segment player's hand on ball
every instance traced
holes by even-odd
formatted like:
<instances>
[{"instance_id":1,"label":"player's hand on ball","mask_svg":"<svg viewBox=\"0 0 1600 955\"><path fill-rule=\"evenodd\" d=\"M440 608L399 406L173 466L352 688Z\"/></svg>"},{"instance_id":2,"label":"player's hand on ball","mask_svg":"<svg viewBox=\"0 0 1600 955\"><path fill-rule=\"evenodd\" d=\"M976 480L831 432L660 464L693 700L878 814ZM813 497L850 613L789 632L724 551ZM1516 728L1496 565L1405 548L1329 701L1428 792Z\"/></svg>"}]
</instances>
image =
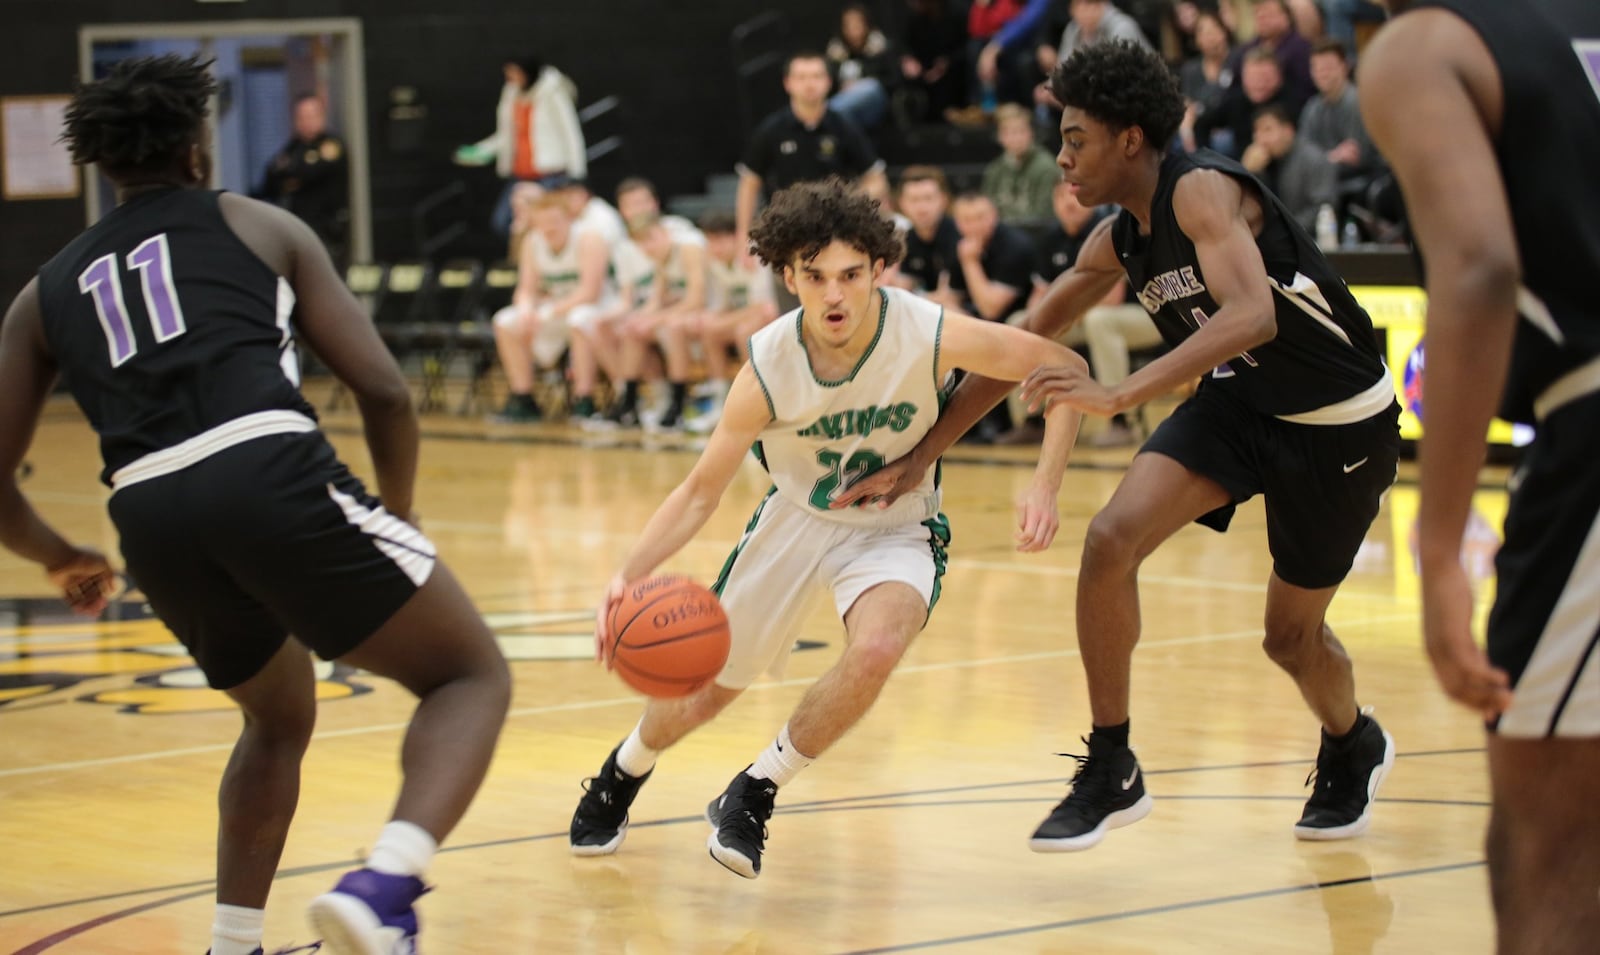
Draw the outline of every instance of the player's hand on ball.
<instances>
[{"instance_id":1,"label":"player's hand on ball","mask_svg":"<svg viewBox=\"0 0 1600 955\"><path fill-rule=\"evenodd\" d=\"M50 581L62 590L64 598L74 612L88 616L97 616L105 609L115 588L115 573L105 556L91 549L77 548L69 560L47 570Z\"/></svg>"},{"instance_id":2,"label":"player's hand on ball","mask_svg":"<svg viewBox=\"0 0 1600 955\"><path fill-rule=\"evenodd\" d=\"M1509 709L1512 699L1507 673L1492 665L1471 631L1472 592L1465 570L1459 562L1453 562L1435 572L1425 568L1423 576L1423 613L1426 650L1441 686L1453 700L1476 711L1488 721Z\"/></svg>"},{"instance_id":3,"label":"player's hand on ball","mask_svg":"<svg viewBox=\"0 0 1600 955\"><path fill-rule=\"evenodd\" d=\"M1018 530L1015 536L1018 551L1026 553L1045 551L1051 544L1059 527L1059 520L1056 489L1034 483L1020 496L1016 503Z\"/></svg>"},{"instance_id":4,"label":"player's hand on ball","mask_svg":"<svg viewBox=\"0 0 1600 955\"><path fill-rule=\"evenodd\" d=\"M628 582L619 574L613 578L608 585L597 611L596 624L596 661L602 663L608 671L614 666L610 650L616 634L611 633L611 622L613 610L622 599Z\"/></svg>"},{"instance_id":5,"label":"player's hand on ball","mask_svg":"<svg viewBox=\"0 0 1600 955\"><path fill-rule=\"evenodd\" d=\"M855 481L837 493L830 503L830 509L842 509L855 506L884 509L892 505L903 495L919 485L926 469L916 465L911 456L907 455Z\"/></svg>"},{"instance_id":6,"label":"player's hand on ball","mask_svg":"<svg viewBox=\"0 0 1600 955\"><path fill-rule=\"evenodd\" d=\"M1038 367L1022 384L1021 395L1030 412L1045 411L1052 403L1061 403L1088 413L1104 416L1109 416L1123 410L1117 397L1112 391L1094 380L1086 363L1080 362L1070 364Z\"/></svg>"}]
</instances>

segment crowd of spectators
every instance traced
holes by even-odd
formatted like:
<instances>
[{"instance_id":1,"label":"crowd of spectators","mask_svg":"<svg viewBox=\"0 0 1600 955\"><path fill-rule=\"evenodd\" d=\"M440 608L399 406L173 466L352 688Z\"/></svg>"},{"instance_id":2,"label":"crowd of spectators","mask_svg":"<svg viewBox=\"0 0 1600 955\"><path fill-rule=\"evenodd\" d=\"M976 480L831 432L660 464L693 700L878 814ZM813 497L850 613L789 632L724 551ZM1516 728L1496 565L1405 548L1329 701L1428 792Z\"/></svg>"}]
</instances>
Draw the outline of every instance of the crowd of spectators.
<instances>
[{"instance_id":1,"label":"crowd of spectators","mask_svg":"<svg viewBox=\"0 0 1600 955\"><path fill-rule=\"evenodd\" d=\"M1059 60L1091 44L1114 41L1142 43L1165 53L1189 102L1173 150L1211 149L1242 161L1320 241L1355 241L1370 224L1369 198L1385 179L1384 165L1362 126L1352 73L1358 0L908 0L893 31L877 23L866 3L843 6L836 35L787 59L782 80L789 103L757 123L741 154L736 202L692 222L665 214L650 182L630 177L617 189L615 208L583 187L581 161L552 144L542 108L565 113L571 104L549 105L552 94L570 97L570 80L538 60L508 64L496 135L463 151L460 161L494 162L508 181L505 219L520 277L513 303L495 317L496 337L510 392L501 418L526 422L550 413L534 395L541 370L561 365L565 411L584 428L710 429L750 334L796 304L789 288L749 256L747 236L755 211L771 193L794 183L834 176L854 180L878 201L904 234L905 257L883 280L987 321L1018 321L1074 259L1093 226L1115 210L1083 207L1061 182L1053 155L1059 112L1044 80ZM898 125L942 122L988 128L999 154L958 190L937 163L887 170L876 147ZM1128 374L1133 355L1162 346L1150 317L1118 287L1073 330L1069 344L1085 349L1098 379L1112 386ZM1004 406L972 432L972 440L1007 443L1038 440L1038 422ZM1138 441L1139 421L1120 417L1088 439L1103 446Z\"/></svg>"}]
</instances>

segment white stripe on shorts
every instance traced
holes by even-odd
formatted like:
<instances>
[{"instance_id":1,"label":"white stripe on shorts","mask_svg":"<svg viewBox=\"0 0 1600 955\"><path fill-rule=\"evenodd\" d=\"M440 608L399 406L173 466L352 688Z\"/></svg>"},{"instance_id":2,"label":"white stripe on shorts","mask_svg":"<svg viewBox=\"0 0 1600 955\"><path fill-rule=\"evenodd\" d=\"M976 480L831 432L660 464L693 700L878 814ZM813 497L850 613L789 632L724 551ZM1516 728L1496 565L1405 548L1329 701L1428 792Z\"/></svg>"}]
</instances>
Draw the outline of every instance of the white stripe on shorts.
<instances>
[{"instance_id":1,"label":"white stripe on shorts","mask_svg":"<svg viewBox=\"0 0 1600 955\"><path fill-rule=\"evenodd\" d=\"M374 511L330 484L326 487L330 496L342 509L348 522L372 538L377 547L399 567L416 586L420 587L428 580L436 561L436 548L418 529L392 515L380 506Z\"/></svg>"},{"instance_id":2,"label":"white stripe on shorts","mask_svg":"<svg viewBox=\"0 0 1600 955\"><path fill-rule=\"evenodd\" d=\"M1501 718L1496 729L1502 736L1531 738L1600 736L1600 656L1595 645L1600 637L1600 516L1591 528L1535 648L1514 689L1512 706Z\"/></svg>"}]
</instances>

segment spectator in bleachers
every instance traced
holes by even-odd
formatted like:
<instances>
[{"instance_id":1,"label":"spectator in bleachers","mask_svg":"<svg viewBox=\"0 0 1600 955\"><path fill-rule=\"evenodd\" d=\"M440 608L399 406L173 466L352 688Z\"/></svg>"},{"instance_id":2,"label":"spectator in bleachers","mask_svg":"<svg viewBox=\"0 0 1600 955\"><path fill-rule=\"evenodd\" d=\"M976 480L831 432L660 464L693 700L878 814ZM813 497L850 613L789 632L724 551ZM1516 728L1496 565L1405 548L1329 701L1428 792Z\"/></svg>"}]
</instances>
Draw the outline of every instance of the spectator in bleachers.
<instances>
[{"instance_id":1,"label":"spectator in bleachers","mask_svg":"<svg viewBox=\"0 0 1600 955\"><path fill-rule=\"evenodd\" d=\"M1310 144L1324 151L1326 158L1337 167L1342 182L1368 181L1382 163L1362 121L1356 88L1350 80L1350 66L1344 44L1338 40L1326 39L1314 46L1311 61L1312 76L1319 93L1307 103L1300 116L1299 135Z\"/></svg>"},{"instance_id":2,"label":"spectator in bleachers","mask_svg":"<svg viewBox=\"0 0 1600 955\"><path fill-rule=\"evenodd\" d=\"M1287 0L1253 0L1253 13L1256 36L1237 49L1230 64L1237 75L1242 73L1242 64L1248 55L1257 50L1270 50L1278 63L1282 86L1285 90L1285 102L1292 115L1297 115L1314 92L1310 71L1311 43L1297 32Z\"/></svg>"},{"instance_id":3,"label":"spectator in bleachers","mask_svg":"<svg viewBox=\"0 0 1600 955\"><path fill-rule=\"evenodd\" d=\"M875 130L884 120L897 72L896 58L884 33L873 25L866 7L860 3L849 3L841 11L839 34L828 42L825 52L834 92L829 101L830 108L850 118L865 130Z\"/></svg>"},{"instance_id":4,"label":"spectator in bleachers","mask_svg":"<svg viewBox=\"0 0 1600 955\"><path fill-rule=\"evenodd\" d=\"M700 219L700 228L706 239L707 277L706 307L695 331L704 351L708 390L711 403L709 409L689 422L689 430L701 433L709 431L719 419L734 371L728 349L735 349L741 362L749 360L748 341L751 336L777 317L773 272L769 269L749 262L737 245L735 222L731 213L718 210L709 212Z\"/></svg>"},{"instance_id":5,"label":"spectator in bleachers","mask_svg":"<svg viewBox=\"0 0 1600 955\"><path fill-rule=\"evenodd\" d=\"M1293 118L1282 104L1271 104L1258 111L1254 126L1254 139L1242 157L1241 163L1259 178L1288 208L1296 220L1308 233L1315 234L1317 215L1322 206L1337 201L1337 172L1322 151L1297 136Z\"/></svg>"},{"instance_id":6,"label":"spectator in bleachers","mask_svg":"<svg viewBox=\"0 0 1600 955\"><path fill-rule=\"evenodd\" d=\"M562 196L547 191L532 201L530 211L531 229L522 246L517 285L512 304L494 315L493 326L497 348L510 393L499 420L511 422L536 421L542 414L533 396L536 370L555 367L569 344L569 327L589 321L607 308L608 247L600 234L579 228ZM573 365L594 360L575 347L572 356ZM578 404L584 395L574 399L574 414L579 413Z\"/></svg>"},{"instance_id":7,"label":"spectator in bleachers","mask_svg":"<svg viewBox=\"0 0 1600 955\"><path fill-rule=\"evenodd\" d=\"M948 121L962 125L981 125L986 124L1001 100L1003 79L996 73L987 81L978 72L984 64L983 50L997 39L1008 24L1024 12L1024 0L973 0L967 14L968 102L964 108L947 111L945 115ZM989 62L1003 72L1008 65L1003 58Z\"/></svg>"},{"instance_id":8,"label":"spectator in bleachers","mask_svg":"<svg viewBox=\"0 0 1600 955\"><path fill-rule=\"evenodd\" d=\"M1026 6L996 32L978 52L974 75L979 83L988 85L995 90L998 103L1010 102L1023 103L1028 101L1029 93L1036 79L1033 65L1035 40L1056 0L1027 0Z\"/></svg>"},{"instance_id":9,"label":"spectator in bleachers","mask_svg":"<svg viewBox=\"0 0 1600 955\"><path fill-rule=\"evenodd\" d=\"M897 96L904 123L919 122L932 117L944 117L945 111L966 102L966 34L963 14L953 9L950 0L906 0L909 10L905 19L900 67L904 84Z\"/></svg>"},{"instance_id":10,"label":"spectator in bleachers","mask_svg":"<svg viewBox=\"0 0 1600 955\"><path fill-rule=\"evenodd\" d=\"M1178 0L1168 6L1157 41L1157 45L1165 60L1170 64L1176 66L1199 56L1200 52L1195 35L1199 16L1204 12L1215 12L1209 8L1204 9L1194 0Z\"/></svg>"},{"instance_id":11,"label":"spectator in bleachers","mask_svg":"<svg viewBox=\"0 0 1600 955\"><path fill-rule=\"evenodd\" d=\"M949 293L953 274L960 268L956 249L962 237L949 213L950 191L947 178L939 167L928 165L914 165L906 168L901 176L898 193L898 208L911 224L904 236L906 253L900 265L900 286L925 295Z\"/></svg>"},{"instance_id":12,"label":"spectator in bleachers","mask_svg":"<svg viewBox=\"0 0 1600 955\"><path fill-rule=\"evenodd\" d=\"M498 106L494 134L479 142L458 148L454 160L461 165L485 165L493 161L501 178L507 180L490 222L496 234L507 239L512 221L511 194L517 182L547 182L556 176L580 179L587 175L586 146L576 110L577 86L559 70L534 56L510 58L502 65L505 81Z\"/></svg>"},{"instance_id":13,"label":"spectator in bleachers","mask_svg":"<svg viewBox=\"0 0 1600 955\"><path fill-rule=\"evenodd\" d=\"M997 136L1004 153L987 165L982 175L982 190L993 202L1002 220L1041 220L1051 216L1051 197L1055 184L1061 180L1061 172L1053 158L1035 143L1032 114L1015 103L1005 103L996 110Z\"/></svg>"},{"instance_id":14,"label":"spectator in bleachers","mask_svg":"<svg viewBox=\"0 0 1600 955\"><path fill-rule=\"evenodd\" d=\"M966 192L956 198L951 211L962 239L957 244L958 272L951 277L951 288L942 292L937 290L928 297L949 307L990 321L1004 321L1026 301L1036 271L1035 248L1029 236L1018 228L1000 221L997 209L987 196L978 192ZM970 443L990 444L1012 428L1011 415L1002 402L969 432Z\"/></svg>"},{"instance_id":15,"label":"spectator in bleachers","mask_svg":"<svg viewBox=\"0 0 1600 955\"><path fill-rule=\"evenodd\" d=\"M1259 110L1269 105L1279 105L1295 116L1283 87L1281 69L1274 54L1270 50L1256 49L1245 55L1238 80L1227 92L1218 108L1207 111L1190 122L1187 117L1180 127L1180 134L1184 148L1190 151L1200 147L1209 148L1238 159L1254 137L1254 117Z\"/></svg>"},{"instance_id":16,"label":"spectator in bleachers","mask_svg":"<svg viewBox=\"0 0 1600 955\"><path fill-rule=\"evenodd\" d=\"M797 183L836 176L851 179L882 175L883 165L865 132L847 117L829 108L827 97L830 83L825 57L812 51L790 55L782 82L790 104L765 118L755 129L737 168L740 176L736 201L736 220L740 249L748 248L748 231L760 198Z\"/></svg>"},{"instance_id":17,"label":"spectator in bleachers","mask_svg":"<svg viewBox=\"0 0 1600 955\"><path fill-rule=\"evenodd\" d=\"M1287 0L1295 32L1313 46L1325 36L1325 22L1322 8L1318 0Z\"/></svg>"},{"instance_id":18,"label":"spectator in bleachers","mask_svg":"<svg viewBox=\"0 0 1600 955\"><path fill-rule=\"evenodd\" d=\"M1049 90L1048 78L1058 64L1066 60L1075 51L1101 42L1125 40L1149 47L1150 42L1136 20L1107 0L1069 0L1070 20L1056 43L1041 43L1036 52L1039 67L1045 78L1034 88L1033 103L1058 117L1059 108Z\"/></svg>"},{"instance_id":19,"label":"spectator in bleachers","mask_svg":"<svg viewBox=\"0 0 1600 955\"><path fill-rule=\"evenodd\" d=\"M1228 61L1234 42L1233 35L1216 13L1207 11L1197 14L1193 33L1197 54L1183 63L1179 70L1180 88L1185 98L1187 109L1184 123L1191 127L1198 118L1206 112L1220 108L1235 79Z\"/></svg>"},{"instance_id":20,"label":"spectator in bleachers","mask_svg":"<svg viewBox=\"0 0 1600 955\"><path fill-rule=\"evenodd\" d=\"M349 214L349 168L347 152L343 140L328 130L326 105L318 95L306 95L295 100L293 107L293 134L289 142L272 157L256 197L282 206L310 226L328 250L334 262L342 266L346 261Z\"/></svg>"},{"instance_id":21,"label":"spectator in bleachers","mask_svg":"<svg viewBox=\"0 0 1600 955\"><path fill-rule=\"evenodd\" d=\"M607 421L624 427L645 423L664 431L680 427L687 400L691 361L689 339L706 307L707 268L704 239L670 231L656 214L629 221L629 237L650 263L651 280L643 303L610 330L620 339L614 381L619 397L605 415ZM657 421L645 422L641 414L639 386L646 370L650 345L659 344L665 359L665 378L670 394L667 406Z\"/></svg>"}]
</instances>

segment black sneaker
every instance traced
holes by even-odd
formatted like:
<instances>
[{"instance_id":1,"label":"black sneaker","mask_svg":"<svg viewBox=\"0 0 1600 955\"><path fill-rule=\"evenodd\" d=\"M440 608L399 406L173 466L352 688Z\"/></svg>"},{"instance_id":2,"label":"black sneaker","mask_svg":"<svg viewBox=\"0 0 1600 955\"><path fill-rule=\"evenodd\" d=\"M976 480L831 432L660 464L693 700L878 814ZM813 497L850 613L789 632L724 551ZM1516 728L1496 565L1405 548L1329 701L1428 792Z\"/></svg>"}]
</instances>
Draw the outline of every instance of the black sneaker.
<instances>
[{"instance_id":1,"label":"black sneaker","mask_svg":"<svg viewBox=\"0 0 1600 955\"><path fill-rule=\"evenodd\" d=\"M731 871L747 879L755 879L760 873L762 854L767 833L766 823L773 813L777 787L768 780L751 777L747 772L741 772L734 778L725 791L708 805L707 818L714 828L708 840L708 848L712 857Z\"/></svg>"},{"instance_id":2,"label":"black sneaker","mask_svg":"<svg viewBox=\"0 0 1600 955\"><path fill-rule=\"evenodd\" d=\"M1035 831L1030 841L1030 848L1036 852L1061 852L1086 850L1099 843L1107 831L1135 823L1149 814L1153 803L1145 788L1141 769L1130 747L1108 748L1102 753L1089 739L1083 739L1090 751L1088 756L1072 756L1079 761L1068 795Z\"/></svg>"},{"instance_id":3,"label":"black sneaker","mask_svg":"<svg viewBox=\"0 0 1600 955\"><path fill-rule=\"evenodd\" d=\"M573 855L586 856L612 854L620 847L628 827L628 811L640 788L650 776L652 771L638 777L630 776L617 767L617 750L613 749L596 776L584 782L585 793L576 809L569 828L569 844Z\"/></svg>"},{"instance_id":4,"label":"black sneaker","mask_svg":"<svg viewBox=\"0 0 1600 955\"><path fill-rule=\"evenodd\" d=\"M1324 731L1315 768L1306 780L1314 789L1293 832L1299 840L1328 841L1355 837L1368 830L1376 792L1392 766L1395 752L1393 739L1369 714L1369 710L1362 710L1353 738L1341 746Z\"/></svg>"},{"instance_id":5,"label":"black sneaker","mask_svg":"<svg viewBox=\"0 0 1600 955\"><path fill-rule=\"evenodd\" d=\"M633 428L639 426L640 420L636 407L632 404L620 400L615 403L601 416L600 420L614 427Z\"/></svg>"},{"instance_id":6,"label":"black sneaker","mask_svg":"<svg viewBox=\"0 0 1600 955\"><path fill-rule=\"evenodd\" d=\"M510 424L532 423L540 421L542 416L538 406L530 395L513 394L509 396L501 411L490 416L493 423Z\"/></svg>"}]
</instances>

